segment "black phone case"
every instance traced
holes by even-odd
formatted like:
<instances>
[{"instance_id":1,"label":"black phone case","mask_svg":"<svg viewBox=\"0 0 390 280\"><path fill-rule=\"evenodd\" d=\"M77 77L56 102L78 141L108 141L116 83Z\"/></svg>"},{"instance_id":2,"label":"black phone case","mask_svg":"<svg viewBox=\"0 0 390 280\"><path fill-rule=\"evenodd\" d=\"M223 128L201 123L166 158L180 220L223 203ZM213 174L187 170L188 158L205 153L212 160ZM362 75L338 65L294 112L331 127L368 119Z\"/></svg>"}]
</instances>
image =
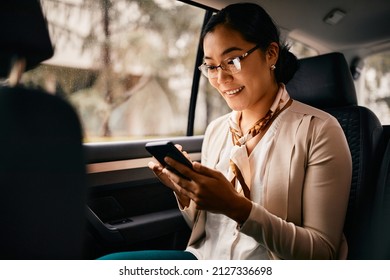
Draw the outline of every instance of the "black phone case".
<instances>
[{"instance_id":1,"label":"black phone case","mask_svg":"<svg viewBox=\"0 0 390 280\"><path fill-rule=\"evenodd\" d=\"M157 142L150 142L145 145L146 150L151 154L159 161L162 166L183 177L185 177L173 168L167 164L164 160L164 158L168 156L192 169L193 167L191 162L185 157L181 151L176 148L172 142L168 141L161 141Z\"/></svg>"}]
</instances>

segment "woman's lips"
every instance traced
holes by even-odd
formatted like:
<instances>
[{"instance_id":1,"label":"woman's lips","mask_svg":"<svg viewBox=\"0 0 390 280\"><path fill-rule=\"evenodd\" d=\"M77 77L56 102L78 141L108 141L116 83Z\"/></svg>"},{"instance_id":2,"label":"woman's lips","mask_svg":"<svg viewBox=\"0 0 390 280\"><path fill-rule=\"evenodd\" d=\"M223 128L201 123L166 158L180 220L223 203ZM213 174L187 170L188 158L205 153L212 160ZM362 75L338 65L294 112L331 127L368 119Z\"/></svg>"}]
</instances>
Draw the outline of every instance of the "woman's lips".
<instances>
[{"instance_id":1,"label":"woman's lips","mask_svg":"<svg viewBox=\"0 0 390 280\"><path fill-rule=\"evenodd\" d=\"M244 89L244 86L243 86L241 87L240 87L236 89L231 90L223 91L224 94L229 95L234 95L240 92Z\"/></svg>"}]
</instances>

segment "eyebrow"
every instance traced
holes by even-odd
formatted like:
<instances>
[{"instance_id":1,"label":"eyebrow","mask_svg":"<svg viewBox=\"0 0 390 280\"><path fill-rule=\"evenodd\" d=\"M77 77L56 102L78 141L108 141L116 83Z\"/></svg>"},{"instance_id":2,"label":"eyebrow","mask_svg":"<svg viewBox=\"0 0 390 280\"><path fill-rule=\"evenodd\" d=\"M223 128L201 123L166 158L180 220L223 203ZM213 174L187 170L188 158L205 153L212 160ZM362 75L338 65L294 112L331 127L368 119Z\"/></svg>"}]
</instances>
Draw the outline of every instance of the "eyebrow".
<instances>
[{"instance_id":1,"label":"eyebrow","mask_svg":"<svg viewBox=\"0 0 390 280\"><path fill-rule=\"evenodd\" d=\"M223 51L221 55L222 55L222 56L234 51L242 51L244 50L238 47L231 47ZM212 59L211 57L205 56L204 59Z\"/></svg>"}]
</instances>

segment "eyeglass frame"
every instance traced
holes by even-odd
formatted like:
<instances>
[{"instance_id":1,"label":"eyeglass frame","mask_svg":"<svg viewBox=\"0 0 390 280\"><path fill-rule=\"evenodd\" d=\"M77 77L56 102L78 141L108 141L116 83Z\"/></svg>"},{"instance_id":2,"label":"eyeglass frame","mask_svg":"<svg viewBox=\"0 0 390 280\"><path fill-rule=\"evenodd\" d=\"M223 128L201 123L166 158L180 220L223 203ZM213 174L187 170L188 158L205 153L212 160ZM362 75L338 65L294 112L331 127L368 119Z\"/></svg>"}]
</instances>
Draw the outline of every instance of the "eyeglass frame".
<instances>
[{"instance_id":1,"label":"eyeglass frame","mask_svg":"<svg viewBox=\"0 0 390 280\"><path fill-rule=\"evenodd\" d=\"M218 74L218 68L219 68L223 71L230 71L230 74L234 75L235 74L239 73L241 70L241 61L252 53L257 49L260 48L260 45L256 45L256 46L252 48L240 56L238 56L232 59L228 58L224 60L217 66L215 66L207 65L206 62L202 63L198 68L204 76L210 79L214 79L217 78ZM233 62L237 70L236 72L233 72L222 65L223 64L225 63L226 65L230 62ZM209 77L208 72L209 68L212 67L217 70L216 75L215 77ZM237 68L238 68L236 64L238 62L240 66L238 70ZM227 63L225 62L228 61Z\"/></svg>"}]
</instances>

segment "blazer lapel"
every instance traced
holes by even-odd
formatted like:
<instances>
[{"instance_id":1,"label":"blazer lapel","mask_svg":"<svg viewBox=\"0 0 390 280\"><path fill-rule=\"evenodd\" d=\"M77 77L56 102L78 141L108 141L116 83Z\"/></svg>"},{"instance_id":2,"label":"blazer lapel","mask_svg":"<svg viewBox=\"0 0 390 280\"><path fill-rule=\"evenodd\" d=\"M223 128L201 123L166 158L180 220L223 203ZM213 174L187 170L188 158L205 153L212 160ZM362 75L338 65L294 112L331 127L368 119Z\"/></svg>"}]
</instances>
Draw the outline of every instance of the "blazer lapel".
<instances>
[{"instance_id":1,"label":"blazer lapel","mask_svg":"<svg viewBox=\"0 0 390 280\"><path fill-rule=\"evenodd\" d=\"M302 179L299 174L304 174L305 167L300 164L306 160L301 158L307 154L301 150L306 148L306 140L308 131L310 124L310 117L300 114L294 114L294 107L299 106L298 102L294 101L290 108L283 117L283 121L275 137L275 142L270 153L269 163L267 167L265 175L264 196L264 206L267 210L283 219L299 224L301 223L301 208L296 206L301 205L302 185ZM294 173L294 177L290 176ZM279 147L276 150L275 146Z\"/></svg>"}]
</instances>

